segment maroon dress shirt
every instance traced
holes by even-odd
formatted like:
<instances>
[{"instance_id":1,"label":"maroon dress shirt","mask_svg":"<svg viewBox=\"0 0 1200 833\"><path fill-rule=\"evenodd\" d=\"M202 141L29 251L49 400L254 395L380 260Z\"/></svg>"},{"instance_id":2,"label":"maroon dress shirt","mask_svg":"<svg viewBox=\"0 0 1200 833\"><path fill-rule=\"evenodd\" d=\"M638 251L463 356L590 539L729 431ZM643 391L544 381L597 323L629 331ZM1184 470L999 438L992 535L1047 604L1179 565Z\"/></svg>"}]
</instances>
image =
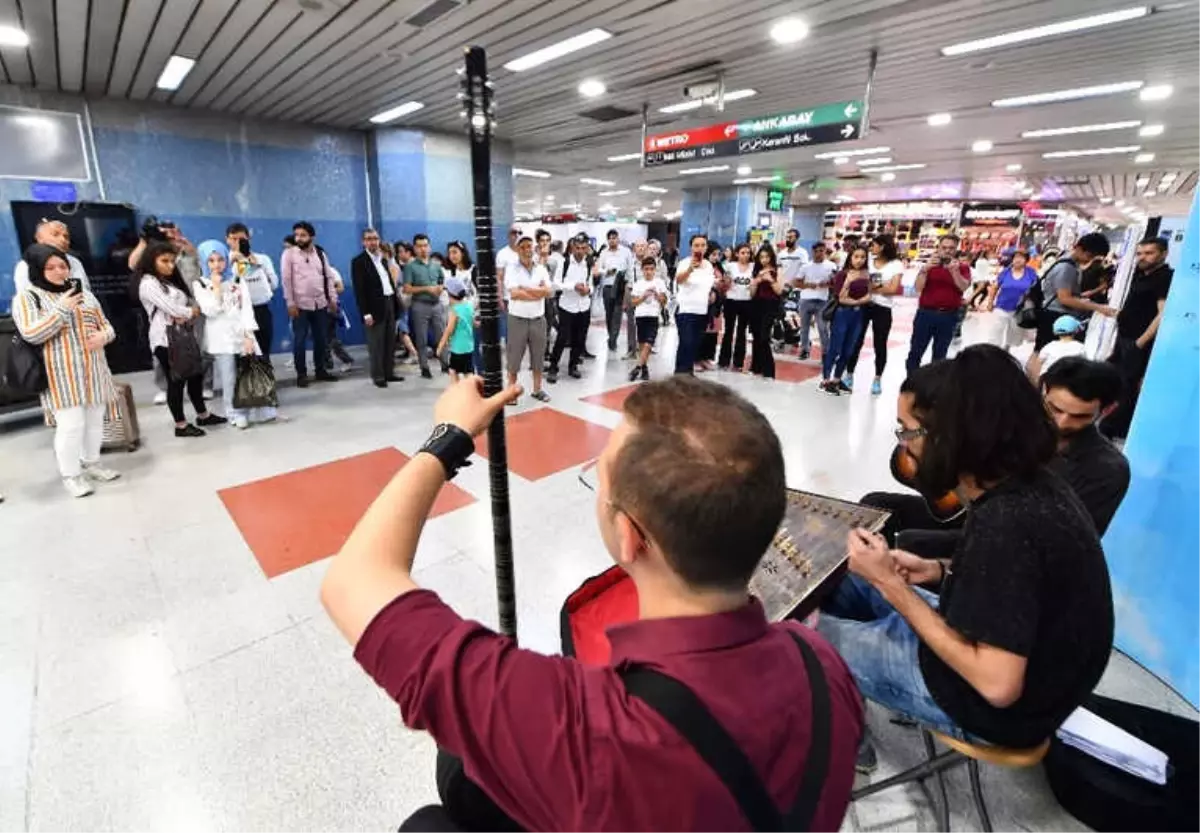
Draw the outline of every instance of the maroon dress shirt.
<instances>
[{"instance_id":1,"label":"maroon dress shirt","mask_svg":"<svg viewBox=\"0 0 1200 833\"><path fill-rule=\"evenodd\" d=\"M528 830L747 830L749 824L725 786L685 740L642 700L627 696L614 667L588 667L572 659L519 650L512 641L458 615L429 590L415 590L393 600L370 624L355 649L356 660L399 705L406 725L429 732L441 748L463 759L465 773L508 815ZM796 798L811 740L811 697L801 655L787 631L796 632L812 646L823 666L830 691L832 730L830 769L813 823L814 830L839 830L849 801L855 757L863 726L862 702L846 665L829 644L800 623L769 624L757 599L737 611L707 616L641 621L609 629L614 665L647 665L688 685L741 748L784 814Z\"/></svg>"}]
</instances>

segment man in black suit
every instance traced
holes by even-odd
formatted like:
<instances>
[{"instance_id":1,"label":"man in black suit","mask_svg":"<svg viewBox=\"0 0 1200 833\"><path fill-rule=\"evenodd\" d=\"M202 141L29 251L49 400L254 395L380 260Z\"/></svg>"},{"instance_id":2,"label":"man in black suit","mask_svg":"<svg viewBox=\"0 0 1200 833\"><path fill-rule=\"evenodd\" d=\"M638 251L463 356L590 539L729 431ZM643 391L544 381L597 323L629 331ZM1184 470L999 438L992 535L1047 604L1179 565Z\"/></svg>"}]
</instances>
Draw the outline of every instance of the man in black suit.
<instances>
[{"instance_id":1,"label":"man in black suit","mask_svg":"<svg viewBox=\"0 0 1200 833\"><path fill-rule=\"evenodd\" d=\"M404 381L394 370L396 335L396 292L394 279L391 272L391 262L381 250L379 234L373 228L366 228L362 236L364 251L353 259L351 272L354 294L366 328L370 370L373 382L377 387L386 388L389 382Z\"/></svg>"}]
</instances>

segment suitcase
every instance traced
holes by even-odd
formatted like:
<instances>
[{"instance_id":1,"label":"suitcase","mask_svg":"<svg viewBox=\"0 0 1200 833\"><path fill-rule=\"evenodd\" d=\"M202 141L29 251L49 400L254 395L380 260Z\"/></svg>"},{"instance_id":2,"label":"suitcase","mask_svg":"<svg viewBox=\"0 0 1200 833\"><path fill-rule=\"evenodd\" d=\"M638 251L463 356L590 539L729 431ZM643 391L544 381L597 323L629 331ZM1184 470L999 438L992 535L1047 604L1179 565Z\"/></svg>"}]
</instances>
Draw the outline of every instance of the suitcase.
<instances>
[{"instance_id":1,"label":"suitcase","mask_svg":"<svg viewBox=\"0 0 1200 833\"><path fill-rule=\"evenodd\" d=\"M110 413L106 414L103 427L101 451L105 452L122 450L128 452L136 451L140 445L140 430L131 386L123 383L114 383L118 396L116 404L115 417Z\"/></svg>"}]
</instances>

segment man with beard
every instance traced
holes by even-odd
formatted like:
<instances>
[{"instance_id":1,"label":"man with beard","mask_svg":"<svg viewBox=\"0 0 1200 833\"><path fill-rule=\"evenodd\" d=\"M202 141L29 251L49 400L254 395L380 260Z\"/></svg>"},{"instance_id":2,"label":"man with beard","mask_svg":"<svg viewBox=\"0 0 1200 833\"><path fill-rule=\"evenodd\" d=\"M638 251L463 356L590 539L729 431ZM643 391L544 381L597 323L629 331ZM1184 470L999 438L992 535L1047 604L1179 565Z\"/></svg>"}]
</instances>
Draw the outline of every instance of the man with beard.
<instances>
[{"instance_id":1,"label":"man with beard","mask_svg":"<svg viewBox=\"0 0 1200 833\"><path fill-rule=\"evenodd\" d=\"M1121 378L1109 364L1073 357L1059 360L1039 380L1044 404L1057 430L1057 453L1049 465L1072 489L1091 518L1099 536L1103 536L1129 486L1130 472L1128 461L1118 449L1101 435L1097 423L1115 409L1121 393ZM894 546L928 557L949 557L962 536L963 516L941 523L931 512L925 496L874 491L861 498L862 503L886 509L893 514L881 532ZM940 362L929 366L926 371L935 382L945 375L951 362Z\"/></svg>"},{"instance_id":2,"label":"man with beard","mask_svg":"<svg viewBox=\"0 0 1200 833\"><path fill-rule=\"evenodd\" d=\"M327 258L314 244L315 228L306 221L299 221L292 227L295 246L285 249L281 259L282 282L289 316L293 321L294 358L298 387L307 387L309 383L306 360L306 345L311 332L313 346L313 360L316 380L326 382L338 380L325 368L326 341L330 325L330 315L337 313L337 292Z\"/></svg>"}]
</instances>

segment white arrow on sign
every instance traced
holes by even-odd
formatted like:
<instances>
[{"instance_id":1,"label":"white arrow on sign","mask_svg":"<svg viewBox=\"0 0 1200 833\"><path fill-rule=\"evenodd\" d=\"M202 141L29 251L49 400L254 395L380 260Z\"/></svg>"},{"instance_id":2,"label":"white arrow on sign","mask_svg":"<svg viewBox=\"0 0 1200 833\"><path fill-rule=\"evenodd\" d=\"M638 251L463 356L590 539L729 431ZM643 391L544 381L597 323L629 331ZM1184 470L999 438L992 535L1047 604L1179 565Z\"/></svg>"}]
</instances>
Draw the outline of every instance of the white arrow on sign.
<instances>
[{"instance_id":1,"label":"white arrow on sign","mask_svg":"<svg viewBox=\"0 0 1200 833\"><path fill-rule=\"evenodd\" d=\"M844 113L847 118L851 118L859 111L855 104L851 103L846 106Z\"/></svg>"},{"instance_id":2,"label":"white arrow on sign","mask_svg":"<svg viewBox=\"0 0 1200 833\"><path fill-rule=\"evenodd\" d=\"M855 126L849 124L842 127L841 134L844 138L848 138L853 135L855 131Z\"/></svg>"}]
</instances>

